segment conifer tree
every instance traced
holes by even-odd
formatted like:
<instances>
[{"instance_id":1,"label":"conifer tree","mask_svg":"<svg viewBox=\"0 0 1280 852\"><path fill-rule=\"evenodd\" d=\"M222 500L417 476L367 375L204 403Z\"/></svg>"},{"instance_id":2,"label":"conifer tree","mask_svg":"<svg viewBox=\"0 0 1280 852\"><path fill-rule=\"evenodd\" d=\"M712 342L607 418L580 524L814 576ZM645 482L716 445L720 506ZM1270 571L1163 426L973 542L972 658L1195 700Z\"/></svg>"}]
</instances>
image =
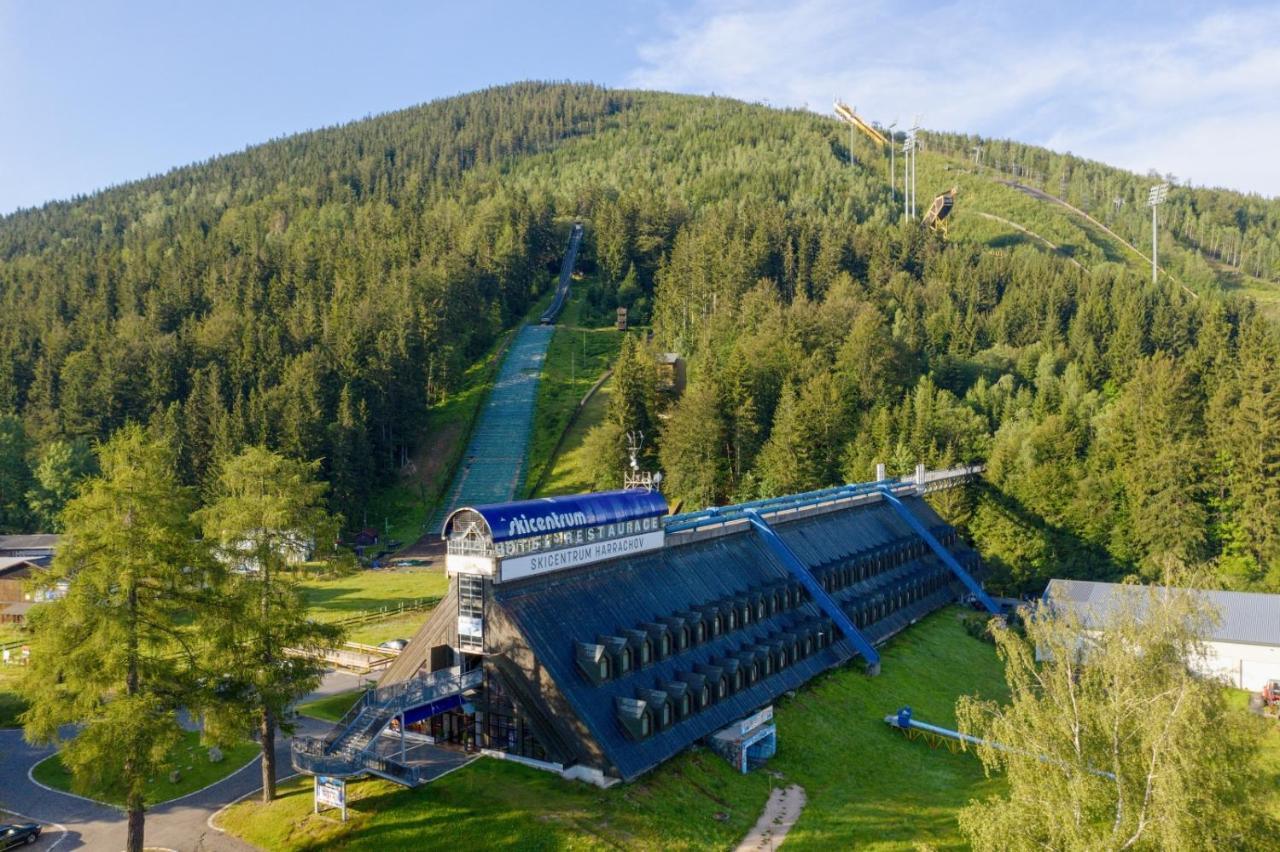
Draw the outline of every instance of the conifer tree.
<instances>
[{"instance_id":1,"label":"conifer tree","mask_svg":"<svg viewBox=\"0 0 1280 852\"><path fill-rule=\"evenodd\" d=\"M65 539L42 583L67 582L68 595L32 611L33 651L24 688L31 706L23 718L27 738L34 742L59 741L61 726L75 724L79 730L60 752L78 790L112 788L122 796L128 820L128 850L138 852L143 848L146 781L168 770L165 754L181 735L176 709L193 695L196 660L191 629L179 625L208 611L204 591L208 577L190 520L191 494L175 481L173 452L166 446L149 440L141 429L129 425L100 450L101 475L88 481L62 514Z\"/></svg>"},{"instance_id":2,"label":"conifer tree","mask_svg":"<svg viewBox=\"0 0 1280 852\"><path fill-rule=\"evenodd\" d=\"M317 464L293 460L254 445L219 464L208 504L196 513L205 538L222 564L230 568L221 620L208 632L210 655L218 661L216 669L233 674L209 713L215 730L243 733L256 730L262 750L263 802L274 800L276 788L275 742L277 730L291 731L285 715L290 703L318 686L324 669L318 660L288 654L287 649L311 650L329 647L340 640L340 629L311 621L295 579L288 573L292 564L329 548L336 535L339 521L324 509L325 484L316 480Z\"/></svg>"},{"instance_id":3,"label":"conifer tree","mask_svg":"<svg viewBox=\"0 0 1280 852\"><path fill-rule=\"evenodd\" d=\"M690 386L663 427L660 457L665 478L663 488L669 497L681 500L687 509L700 509L715 504L725 485L726 464L725 451L725 428L714 383L703 380Z\"/></svg>"}]
</instances>

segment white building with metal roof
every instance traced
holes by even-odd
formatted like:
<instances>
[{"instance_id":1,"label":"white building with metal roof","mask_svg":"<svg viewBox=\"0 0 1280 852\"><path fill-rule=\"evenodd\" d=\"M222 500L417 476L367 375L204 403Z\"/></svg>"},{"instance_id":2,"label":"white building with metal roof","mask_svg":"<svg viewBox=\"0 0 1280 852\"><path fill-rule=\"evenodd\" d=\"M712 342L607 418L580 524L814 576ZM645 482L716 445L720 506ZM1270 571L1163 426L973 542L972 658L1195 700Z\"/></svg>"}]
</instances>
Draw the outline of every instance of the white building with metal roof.
<instances>
[{"instance_id":1,"label":"white building with metal roof","mask_svg":"<svg viewBox=\"0 0 1280 852\"><path fill-rule=\"evenodd\" d=\"M1184 590L1201 596L1217 619L1204 639L1206 653L1204 659L1193 662L1195 668L1205 674L1223 678L1232 686L1253 691L1259 691L1268 680L1280 679L1280 595L1212 590ZM1072 609L1087 629L1104 624L1112 612L1131 595L1145 595L1150 587L1090 581L1055 579L1048 584L1044 597L1051 605Z\"/></svg>"}]
</instances>

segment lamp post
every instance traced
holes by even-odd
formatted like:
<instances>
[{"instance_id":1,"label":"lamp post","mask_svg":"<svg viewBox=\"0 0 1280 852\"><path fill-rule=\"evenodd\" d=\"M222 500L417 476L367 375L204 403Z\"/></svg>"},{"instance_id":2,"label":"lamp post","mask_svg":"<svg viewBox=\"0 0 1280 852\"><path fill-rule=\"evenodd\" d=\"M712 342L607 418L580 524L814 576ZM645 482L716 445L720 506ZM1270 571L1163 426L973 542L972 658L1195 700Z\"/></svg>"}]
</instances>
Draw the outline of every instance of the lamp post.
<instances>
[{"instance_id":1,"label":"lamp post","mask_svg":"<svg viewBox=\"0 0 1280 852\"><path fill-rule=\"evenodd\" d=\"M1149 191L1149 197L1148 202L1152 210L1152 282L1157 283L1158 269L1157 207L1166 200L1169 184L1163 183L1152 187Z\"/></svg>"}]
</instances>

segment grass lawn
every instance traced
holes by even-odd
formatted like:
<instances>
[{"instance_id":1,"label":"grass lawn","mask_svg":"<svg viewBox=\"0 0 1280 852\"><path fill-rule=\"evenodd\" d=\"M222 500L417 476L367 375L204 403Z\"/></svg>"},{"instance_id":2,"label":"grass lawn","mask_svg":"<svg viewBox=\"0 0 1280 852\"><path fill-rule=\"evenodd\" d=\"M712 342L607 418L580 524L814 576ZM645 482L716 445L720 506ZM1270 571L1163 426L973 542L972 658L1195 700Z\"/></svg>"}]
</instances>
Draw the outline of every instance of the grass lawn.
<instances>
[{"instance_id":1,"label":"grass lawn","mask_svg":"<svg viewBox=\"0 0 1280 852\"><path fill-rule=\"evenodd\" d=\"M24 670L22 666L15 664L5 666L0 663L0 728L13 728L19 725L17 717L27 709L27 703L20 693L19 686ZM6 623L0 626L0 645L21 641L26 635L18 626ZM20 647L10 648L11 656L15 659L20 658Z\"/></svg>"},{"instance_id":2,"label":"grass lawn","mask_svg":"<svg viewBox=\"0 0 1280 852\"><path fill-rule=\"evenodd\" d=\"M551 456L583 396L613 363L621 346L622 334L612 326L589 328L580 325L583 296L589 281L575 282L548 349L539 385L529 449L527 482L531 493L552 460Z\"/></svg>"},{"instance_id":3,"label":"grass lawn","mask_svg":"<svg viewBox=\"0 0 1280 852\"><path fill-rule=\"evenodd\" d=\"M318 700L298 705L296 709L300 714L313 718L336 723L365 691L361 689L355 689L334 694Z\"/></svg>"},{"instance_id":4,"label":"grass lawn","mask_svg":"<svg viewBox=\"0 0 1280 852\"><path fill-rule=\"evenodd\" d=\"M27 709L27 703L19 691L19 684L23 671L21 666L12 665L8 666L0 666L0 728L8 728L19 727L18 716Z\"/></svg>"},{"instance_id":5,"label":"grass lawn","mask_svg":"<svg viewBox=\"0 0 1280 852\"><path fill-rule=\"evenodd\" d=\"M442 596L447 589L447 578L442 569L430 567L410 567L393 569L365 570L343 576L305 580L300 584L302 593L315 618L320 621L332 621L395 605L403 601Z\"/></svg>"},{"instance_id":6,"label":"grass lawn","mask_svg":"<svg viewBox=\"0 0 1280 852\"><path fill-rule=\"evenodd\" d=\"M169 781L168 770L148 782L145 797L147 805L153 805L191 793L217 781L238 770L259 753L259 744L247 740L233 747L223 749L224 760L215 764L208 760L208 746L201 745L199 732L186 731L169 754L170 768L180 771L180 778L176 784ZM114 804L123 804L123 799L118 790L107 788L86 790L73 788L70 774L63 766L59 754L55 753L34 766L32 773L36 780L52 788L84 795L97 800Z\"/></svg>"},{"instance_id":7,"label":"grass lawn","mask_svg":"<svg viewBox=\"0 0 1280 852\"><path fill-rule=\"evenodd\" d=\"M375 645L394 639L410 639L421 626L430 614L430 609L409 610L401 614L348 626L346 636L346 641L368 645Z\"/></svg>"},{"instance_id":8,"label":"grass lawn","mask_svg":"<svg viewBox=\"0 0 1280 852\"><path fill-rule=\"evenodd\" d=\"M602 422L607 411L612 383L611 378L593 395L578 418L573 422L558 454L550 462L551 468L533 496L548 496L579 493L593 490L590 472L590 460L584 447L584 440L590 429Z\"/></svg>"},{"instance_id":9,"label":"grass lawn","mask_svg":"<svg viewBox=\"0 0 1280 852\"><path fill-rule=\"evenodd\" d=\"M1265 809L1275 820L1280 820L1280 720L1254 717L1263 732L1256 768L1258 784L1269 792ZM1248 691L1239 689L1227 689L1227 700L1229 705L1238 709L1242 712L1247 712L1251 696Z\"/></svg>"},{"instance_id":10,"label":"grass lawn","mask_svg":"<svg viewBox=\"0 0 1280 852\"><path fill-rule=\"evenodd\" d=\"M381 780L360 781L348 787L349 823L312 815L311 779L295 779L282 786L282 799L268 806L247 800L224 812L219 824L239 837L264 848L291 850L330 848L381 850L436 848L455 844L460 836L477 848L564 849L684 849L729 848L742 838L758 816L772 786L799 783L806 789L810 802L787 841L787 848L909 850L926 843L937 849L962 849L954 813L971 798L999 790L999 781L985 779L979 762L972 754L952 754L906 738L883 723L883 717L909 702L922 720L951 725L956 697L970 691L997 698L1005 693L994 648L967 635L959 621L960 610L951 609L931 617L885 646L882 675L871 679L852 667L826 674L778 705L779 753L765 769L742 777L705 748L686 752L634 783L602 790L514 764L482 759L421 789L407 790Z\"/></svg>"}]
</instances>

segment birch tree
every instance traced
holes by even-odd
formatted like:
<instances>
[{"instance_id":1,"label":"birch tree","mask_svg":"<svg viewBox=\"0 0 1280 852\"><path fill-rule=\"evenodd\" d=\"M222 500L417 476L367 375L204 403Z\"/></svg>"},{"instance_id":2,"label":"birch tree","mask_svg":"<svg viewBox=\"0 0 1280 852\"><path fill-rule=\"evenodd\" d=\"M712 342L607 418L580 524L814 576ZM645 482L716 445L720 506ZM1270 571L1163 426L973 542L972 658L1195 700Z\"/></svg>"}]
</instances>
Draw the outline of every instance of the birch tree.
<instances>
[{"instance_id":1,"label":"birch tree","mask_svg":"<svg viewBox=\"0 0 1280 852\"><path fill-rule=\"evenodd\" d=\"M1041 606L1026 621L1026 637L1005 626L993 628L998 650L1005 665L1011 700L1006 706L962 697L957 709L961 730L988 740L976 749L986 771L1007 778L1007 792L969 805L960 815L960 826L976 850L1148 850L1261 848L1269 834L1253 781L1259 721L1227 707L1223 684L1192 673L1190 664L1205 653L1201 638L1214 616L1193 593L1135 587L1126 604L1086 630L1074 614Z\"/></svg>"}]
</instances>

